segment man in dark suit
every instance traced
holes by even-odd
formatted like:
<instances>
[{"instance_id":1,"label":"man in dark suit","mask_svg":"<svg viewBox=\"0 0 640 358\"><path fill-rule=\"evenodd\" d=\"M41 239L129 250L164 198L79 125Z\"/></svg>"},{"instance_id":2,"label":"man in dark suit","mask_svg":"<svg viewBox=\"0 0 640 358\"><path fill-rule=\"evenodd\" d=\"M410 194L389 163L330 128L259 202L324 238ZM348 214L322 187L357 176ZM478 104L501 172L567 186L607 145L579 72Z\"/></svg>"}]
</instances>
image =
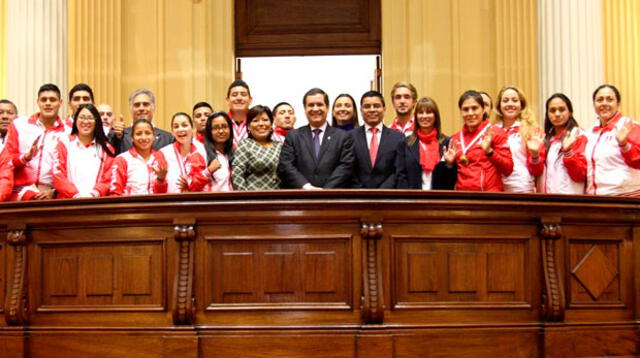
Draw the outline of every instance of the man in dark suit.
<instances>
[{"instance_id":1,"label":"man in dark suit","mask_svg":"<svg viewBox=\"0 0 640 358\"><path fill-rule=\"evenodd\" d=\"M326 120L329 107L328 95L322 90L318 88L313 88L304 95L303 102L309 125L290 131L287 135L281 151L278 173L284 188L320 189L327 188L345 188L350 186L353 160L352 141L347 132L329 126Z\"/></svg>"},{"instance_id":2,"label":"man in dark suit","mask_svg":"<svg viewBox=\"0 0 640 358\"><path fill-rule=\"evenodd\" d=\"M401 133L390 129L382 123L385 111L385 102L383 96L377 91L368 91L361 98L360 104L364 125L350 132L354 145L354 173L352 183L352 188L371 188L394 189L396 185L395 165L397 148L405 141L405 136Z\"/></svg>"},{"instance_id":3,"label":"man in dark suit","mask_svg":"<svg viewBox=\"0 0 640 358\"><path fill-rule=\"evenodd\" d=\"M151 91L145 88L135 90L129 97L130 107L134 123L138 119L146 119L153 123L153 118L155 111L155 96ZM109 134L108 139L113 145L117 154L125 152L133 146L131 134L131 127L125 128L122 119L113 123L113 129ZM174 142L173 136L168 132L154 126L155 139L152 144L153 150L158 150L165 146Z\"/></svg>"}]
</instances>

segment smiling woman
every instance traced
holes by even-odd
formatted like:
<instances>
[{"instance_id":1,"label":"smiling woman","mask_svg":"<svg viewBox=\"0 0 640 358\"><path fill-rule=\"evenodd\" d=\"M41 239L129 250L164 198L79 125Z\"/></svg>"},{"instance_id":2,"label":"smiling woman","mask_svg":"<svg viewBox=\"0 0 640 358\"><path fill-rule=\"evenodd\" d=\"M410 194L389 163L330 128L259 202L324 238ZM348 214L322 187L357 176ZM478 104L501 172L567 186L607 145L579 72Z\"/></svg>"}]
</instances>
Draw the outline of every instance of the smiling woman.
<instances>
[{"instance_id":1,"label":"smiling woman","mask_svg":"<svg viewBox=\"0 0 640 358\"><path fill-rule=\"evenodd\" d=\"M179 112L173 115L171 122L172 134L175 140L173 144L167 145L160 150L167 161L168 166L166 179L169 193L194 192L202 191L204 187L208 182L208 178L203 175L205 168L205 162L203 154L203 150L198 150L195 144L193 144L193 133L194 131L192 119L187 113Z\"/></svg>"},{"instance_id":2,"label":"smiling woman","mask_svg":"<svg viewBox=\"0 0 640 358\"><path fill-rule=\"evenodd\" d=\"M272 140L272 136L273 116L271 111L267 106L258 105L251 108L247 114L248 138L241 140L234 154L234 158L232 166L232 182L235 190L271 190L280 188L280 180L276 172L279 161L280 152L282 145L280 142Z\"/></svg>"},{"instance_id":3,"label":"smiling woman","mask_svg":"<svg viewBox=\"0 0 640 358\"><path fill-rule=\"evenodd\" d=\"M632 196L640 196L640 171L634 169L640 169L640 127L629 118L622 115L619 111L621 96L619 90L614 86L607 84L603 84L594 91L592 96L594 109L598 116L599 124L594 126L592 130L587 132L588 142L586 149L587 161L587 194L621 195Z\"/></svg>"}]
</instances>

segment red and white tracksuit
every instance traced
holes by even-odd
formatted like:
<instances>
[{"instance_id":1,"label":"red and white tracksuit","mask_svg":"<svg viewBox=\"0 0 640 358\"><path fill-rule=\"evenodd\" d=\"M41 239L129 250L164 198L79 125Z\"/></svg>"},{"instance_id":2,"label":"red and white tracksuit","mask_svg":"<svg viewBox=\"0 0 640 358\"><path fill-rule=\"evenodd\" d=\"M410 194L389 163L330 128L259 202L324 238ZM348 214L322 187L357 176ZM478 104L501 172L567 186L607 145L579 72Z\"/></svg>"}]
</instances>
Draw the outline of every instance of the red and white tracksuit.
<instances>
[{"instance_id":1,"label":"red and white tracksuit","mask_svg":"<svg viewBox=\"0 0 640 358\"><path fill-rule=\"evenodd\" d=\"M7 152L3 151L0 155L0 201L6 201L12 195L13 187L13 177L14 169L13 164Z\"/></svg>"},{"instance_id":2,"label":"red and white tracksuit","mask_svg":"<svg viewBox=\"0 0 640 358\"><path fill-rule=\"evenodd\" d=\"M166 193L168 185L166 180L158 182L154 169L161 167L167 167L167 163L162 153L152 149L149 159L147 161L137 153L135 147L131 147L128 151L120 154L114 161L112 168L112 175L110 191L110 195L143 195L161 193Z\"/></svg>"},{"instance_id":3,"label":"red and white tracksuit","mask_svg":"<svg viewBox=\"0 0 640 358\"><path fill-rule=\"evenodd\" d=\"M407 138L409 136L413 133L414 127L414 118L410 119L406 122L404 126L400 125L397 116L393 121L391 127L390 125L390 129L395 130L399 132L404 134Z\"/></svg>"},{"instance_id":4,"label":"red and white tracksuit","mask_svg":"<svg viewBox=\"0 0 640 358\"><path fill-rule=\"evenodd\" d=\"M498 192L503 190L503 184L501 176L507 176L513 171L513 163L507 139L507 135L503 129L493 125L485 120L475 131L468 131L465 125L462 130L451 137L451 145L455 147L455 141L461 142L461 136L464 136L464 144L470 146L464 155L468 161L465 165L461 160L463 153L459 152L456 157L457 169L458 174L455 189L460 190L489 191ZM489 157L480 146L482 131L486 128L492 131L492 144L493 152ZM473 144L473 140L478 136L481 137Z\"/></svg>"},{"instance_id":5,"label":"red and white tracksuit","mask_svg":"<svg viewBox=\"0 0 640 358\"><path fill-rule=\"evenodd\" d=\"M205 187L205 191L210 192L228 192L233 191L233 187L231 181L231 168L228 156L218 151L216 158L220 162L221 167L212 173L209 171L208 166L204 169L203 174L206 175L209 180L209 184Z\"/></svg>"},{"instance_id":6,"label":"red and white tracksuit","mask_svg":"<svg viewBox=\"0 0 640 358\"><path fill-rule=\"evenodd\" d=\"M164 156L168 165L167 175L165 180L168 184L168 193L180 193L181 191L178 185L178 180L180 176L187 178L188 191L193 192L197 192L202 191L205 186L208 182L208 178L203 175L203 171L205 168L205 161L201 153L197 148L195 144L191 144L191 150L184 158L180 152L180 143L176 142L164 147L160 150Z\"/></svg>"},{"instance_id":7,"label":"red and white tracksuit","mask_svg":"<svg viewBox=\"0 0 640 358\"><path fill-rule=\"evenodd\" d=\"M530 153L522 143L522 138L519 132L520 126L520 121L516 121L510 128L505 129L508 136L508 142L510 149L513 162L513 170L510 175L502 177L505 192L534 193L536 187L535 178L543 173L544 168L545 148L542 143L539 153L539 159L533 160Z\"/></svg>"},{"instance_id":8,"label":"red and white tracksuit","mask_svg":"<svg viewBox=\"0 0 640 358\"><path fill-rule=\"evenodd\" d=\"M112 169L112 165L115 158L110 156L103 150L101 146L94 141L87 145L83 144L76 135L65 138L61 138L56 147L54 155L53 177L54 183L58 198L98 197L108 195L111 179Z\"/></svg>"},{"instance_id":9,"label":"red and white tracksuit","mask_svg":"<svg viewBox=\"0 0 640 358\"><path fill-rule=\"evenodd\" d=\"M603 195L615 195L636 196L640 195L640 149L640 127L633 122L633 128L628 137L626 147L620 147L615 137L617 130L624 125L626 121L632 121L627 117L623 117L619 112L604 127L594 126L592 130L587 132L588 143L586 147L587 171L587 187L586 194Z\"/></svg>"},{"instance_id":10,"label":"red and white tracksuit","mask_svg":"<svg viewBox=\"0 0 640 358\"><path fill-rule=\"evenodd\" d=\"M205 137L202 133L198 132L195 132L195 134L193 138L198 142L202 144L206 143L205 142Z\"/></svg>"},{"instance_id":11,"label":"red and white tracksuit","mask_svg":"<svg viewBox=\"0 0 640 358\"><path fill-rule=\"evenodd\" d=\"M15 169L14 174L14 194L11 200L29 200L39 193L39 187L53 187L53 178L52 174L53 160L52 154L60 138L69 134L62 120L58 118L50 128L46 128L39 120L40 113L37 113L30 117L21 117L14 120L9 127L5 148L11 157ZM24 158L25 154L29 152L36 138L38 141L38 152L27 162Z\"/></svg>"},{"instance_id":12,"label":"red and white tracksuit","mask_svg":"<svg viewBox=\"0 0 640 358\"><path fill-rule=\"evenodd\" d=\"M234 119L233 121L233 116L231 112L230 111L226 114L228 114L230 118L232 118L233 142L233 148L235 149L240 141L248 137L247 127L246 124L246 119L243 123L242 121L239 125Z\"/></svg>"},{"instance_id":13,"label":"red and white tracksuit","mask_svg":"<svg viewBox=\"0 0 640 358\"><path fill-rule=\"evenodd\" d=\"M562 141L563 131L550 140L548 149L546 153L545 166L543 175L538 179L538 191L542 193L557 194L583 194L584 192L587 167L587 163L585 155L585 150L587 143L587 138L584 131L577 127L573 127L572 131L578 131L578 136L570 149L564 152L562 150Z\"/></svg>"}]
</instances>

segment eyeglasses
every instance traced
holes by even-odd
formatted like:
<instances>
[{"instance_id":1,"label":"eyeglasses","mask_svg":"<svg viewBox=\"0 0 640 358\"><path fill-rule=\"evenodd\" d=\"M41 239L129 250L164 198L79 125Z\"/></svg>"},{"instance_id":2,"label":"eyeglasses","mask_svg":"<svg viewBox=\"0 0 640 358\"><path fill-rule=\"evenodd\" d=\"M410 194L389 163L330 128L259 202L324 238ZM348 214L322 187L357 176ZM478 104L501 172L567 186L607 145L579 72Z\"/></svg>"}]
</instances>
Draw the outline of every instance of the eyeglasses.
<instances>
[{"instance_id":1,"label":"eyeglasses","mask_svg":"<svg viewBox=\"0 0 640 358\"><path fill-rule=\"evenodd\" d=\"M225 131L229 130L229 126L225 125L221 125L223 126L213 126L211 127L212 131Z\"/></svg>"},{"instance_id":2,"label":"eyeglasses","mask_svg":"<svg viewBox=\"0 0 640 358\"><path fill-rule=\"evenodd\" d=\"M95 122L95 118L91 117L87 117L79 116L78 119L78 121L85 122Z\"/></svg>"}]
</instances>

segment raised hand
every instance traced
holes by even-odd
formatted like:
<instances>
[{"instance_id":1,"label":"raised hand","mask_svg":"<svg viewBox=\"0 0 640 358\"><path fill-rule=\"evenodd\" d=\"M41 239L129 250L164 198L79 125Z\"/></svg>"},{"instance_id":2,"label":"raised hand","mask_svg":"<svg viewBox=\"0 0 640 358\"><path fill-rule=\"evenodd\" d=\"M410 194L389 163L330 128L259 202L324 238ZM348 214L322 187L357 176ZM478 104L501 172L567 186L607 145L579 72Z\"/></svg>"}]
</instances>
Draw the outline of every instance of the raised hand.
<instances>
[{"instance_id":1,"label":"raised hand","mask_svg":"<svg viewBox=\"0 0 640 358\"><path fill-rule=\"evenodd\" d=\"M122 114L120 114L118 118L113 124L113 128L112 128L114 132L118 138L122 137L124 130L124 119Z\"/></svg>"},{"instance_id":2,"label":"raised hand","mask_svg":"<svg viewBox=\"0 0 640 358\"><path fill-rule=\"evenodd\" d=\"M452 166L454 163L456 159L457 153L462 150L461 149L460 142L456 141L452 141L447 148L446 147L443 154L445 162L448 166Z\"/></svg>"},{"instance_id":3,"label":"raised hand","mask_svg":"<svg viewBox=\"0 0 640 358\"><path fill-rule=\"evenodd\" d=\"M29 161L38 153L38 146L40 138L40 136L38 136L33 143L30 149L24 156L24 160L28 162Z\"/></svg>"},{"instance_id":4,"label":"raised hand","mask_svg":"<svg viewBox=\"0 0 640 358\"><path fill-rule=\"evenodd\" d=\"M213 160L212 160L208 167L208 169L210 173L214 173L219 169L221 168L221 165L217 158Z\"/></svg>"},{"instance_id":5,"label":"raised hand","mask_svg":"<svg viewBox=\"0 0 640 358\"><path fill-rule=\"evenodd\" d=\"M493 127L490 127L486 132L482 138L480 144L481 148L486 152L484 153L489 153L492 149L493 131Z\"/></svg>"},{"instance_id":6,"label":"raised hand","mask_svg":"<svg viewBox=\"0 0 640 358\"><path fill-rule=\"evenodd\" d=\"M166 177L167 172L167 168L162 166L158 166L157 168L153 167L152 168L154 171L159 182L160 181L164 181L164 180Z\"/></svg>"},{"instance_id":7,"label":"raised hand","mask_svg":"<svg viewBox=\"0 0 640 358\"><path fill-rule=\"evenodd\" d=\"M562 151L565 152L569 150L573 145L577 139L579 132L577 128L573 128L571 132L565 135L562 141Z\"/></svg>"},{"instance_id":8,"label":"raised hand","mask_svg":"<svg viewBox=\"0 0 640 358\"><path fill-rule=\"evenodd\" d=\"M533 158L539 157L539 151L542 144L544 140L544 134L540 127L534 127L528 135L528 137L526 141L526 145L528 150Z\"/></svg>"},{"instance_id":9,"label":"raised hand","mask_svg":"<svg viewBox=\"0 0 640 358\"><path fill-rule=\"evenodd\" d=\"M631 120L627 119L623 125L618 129L615 136L618 143L621 147L625 146L627 143L627 139L630 133L633 128L633 124Z\"/></svg>"}]
</instances>

